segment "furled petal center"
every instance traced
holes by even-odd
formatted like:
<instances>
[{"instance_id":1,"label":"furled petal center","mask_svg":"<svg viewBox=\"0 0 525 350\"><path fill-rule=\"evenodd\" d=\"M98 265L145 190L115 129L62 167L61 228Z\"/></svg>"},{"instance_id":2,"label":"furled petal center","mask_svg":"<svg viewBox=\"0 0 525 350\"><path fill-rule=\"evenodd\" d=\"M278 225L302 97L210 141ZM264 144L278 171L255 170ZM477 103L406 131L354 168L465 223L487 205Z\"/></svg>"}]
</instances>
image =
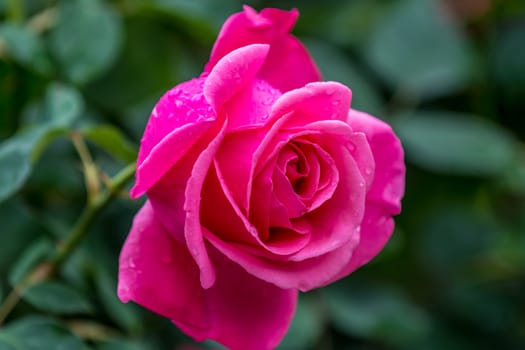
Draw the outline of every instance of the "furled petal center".
<instances>
[{"instance_id":1,"label":"furled petal center","mask_svg":"<svg viewBox=\"0 0 525 350\"><path fill-rule=\"evenodd\" d=\"M276 200L284 207L288 209L288 213L290 218L298 217L318 207L331 197L338 183L338 172L331 157L320 145L313 143L306 137L292 140L282 147L277 157L272 179Z\"/></svg>"}]
</instances>

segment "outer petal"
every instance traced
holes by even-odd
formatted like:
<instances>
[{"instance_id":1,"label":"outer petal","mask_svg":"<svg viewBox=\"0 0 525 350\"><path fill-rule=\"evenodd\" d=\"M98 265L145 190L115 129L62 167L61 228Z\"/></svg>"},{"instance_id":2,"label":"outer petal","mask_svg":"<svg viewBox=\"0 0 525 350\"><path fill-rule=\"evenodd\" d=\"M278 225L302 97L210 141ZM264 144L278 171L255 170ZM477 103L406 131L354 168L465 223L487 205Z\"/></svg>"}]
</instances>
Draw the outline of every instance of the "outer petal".
<instances>
[{"instance_id":1,"label":"outer petal","mask_svg":"<svg viewBox=\"0 0 525 350\"><path fill-rule=\"evenodd\" d=\"M270 8L265 9L258 13L252 8L245 6L244 11L233 15L226 20L216 41L209 61L204 72L210 72L220 59L230 52L240 47L256 43L269 44L271 47L267 60L258 76L283 92L303 86L307 83L320 80L321 76L311 57L299 41L293 36L289 32L293 27L298 16L298 10L286 11Z\"/></svg>"},{"instance_id":2,"label":"outer petal","mask_svg":"<svg viewBox=\"0 0 525 350\"><path fill-rule=\"evenodd\" d=\"M164 94L153 110L146 127L141 143L137 164L136 184L131 191L132 197L138 197L145 192L176 163L211 126L216 117L210 105L203 96L204 78L198 78L178 85Z\"/></svg>"},{"instance_id":3,"label":"outer petal","mask_svg":"<svg viewBox=\"0 0 525 350\"><path fill-rule=\"evenodd\" d=\"M203 302L204 292L200 285L198 268L183 243L178 242L170 237L158 220L149 202L148 201L136 215L131 230L120 255L119 264L119 273L118 296L124 302L133 301L165 317L182 321L202 330L207 330L211 326L207 316L206 306Z\"/></svg>"},{"instance_id":4,"label":"outer petal","mask_svg":"<svg viewBox=\"0 0 525 350\"><path fill-rule=\"evenodd\" d=\"M366 199L365 213L361 227L361 235L360 242L355 250L349 263L336 279L343 277L370 261L373 257L377 255L388 241L394 229L393 215L399 214L401 207L401 199L404 193L405 176L404 153L400 142L389 126L380 120L360 111L351 110L348 117L348 122L355 131L363 132L367 136L375 161L375 176Z\"/></svg>"},{"instance_id":5,"label":"outer petal","mask_svg":"<svg viewBox=\"0 0 525 350\"><path fill-rule=\"evenodd\" d=\"M207 100L218 114L226 115L229 121L229 130L241 129L264 123L269 114L271 106L281 93L270 85L266 81L255 78L265 60L269 49L269 45L259 44L253 44L235 50L229 53L216 64L206 79L204 86L204 94Z\"/></svg>"},{"instance_id":6,"label":"outer petal","mask_svg":"<svg viewBox=\"0 0 525 350\"><path fill-rule=\"evenodd\" d=\"M212 254L217 270L217 283L210 289L205 292L206 302L212 325L207 337L215 340L233 350L261 350L274 349L285 335L294 313L297 301L298 294L297 290L285 290L256 278L249 274L243 269L215 250ZM186 331L185 327L180 327Z\"/></svg>"},{"instance_id":7,"label":"outer petal","mask_svg":"<svg viewBox=\"0 0 525 350\"><path fill-rule=\"evenodd\" d=\"M174 240L157 220L148 201L137 215L120 257L119 285L118 294L122 301L127 302L132 300L170 319L186 333L199 341L208 338L214 339L231 349L267 349L274 348L285 334L293 314L297 298L297 291L283 290L253 277L218 253L214 253L218 277L218 281L212 288L205 290L200 287L198 269L183 243Z\"/></svg>"},{"instance_id":8,"label":"outer petal","mask_svg":"<svg viewBox=\"0 0 525 350\"><path fill-rule=\"evenodd\" d=\"M348 118L348 123L355 131L364 133L369 141L375 161L376 165L374 181L367 197L367 201L376 203L393 215L399 214L401 210L401 200L403 196L405 187L405 173L404 152L400 141L394 133L390 126L384 122L363 112L351 109L349 113Z\"/></svg>"},{"instance_id":9,"label":"outer petal","mask_svg":"<svg viewBox=\"0 0 525 350\"><path fill-rule=\"evenodd\" d=\"M244 86L252 81L264 62L269 50L269 45L254 44L239 48L230 52L218 62L213 68L210 74L206 79L204 86L204 93L207 99L217 112L234 94L235 94Z\"/></svg>"}]
</instances>

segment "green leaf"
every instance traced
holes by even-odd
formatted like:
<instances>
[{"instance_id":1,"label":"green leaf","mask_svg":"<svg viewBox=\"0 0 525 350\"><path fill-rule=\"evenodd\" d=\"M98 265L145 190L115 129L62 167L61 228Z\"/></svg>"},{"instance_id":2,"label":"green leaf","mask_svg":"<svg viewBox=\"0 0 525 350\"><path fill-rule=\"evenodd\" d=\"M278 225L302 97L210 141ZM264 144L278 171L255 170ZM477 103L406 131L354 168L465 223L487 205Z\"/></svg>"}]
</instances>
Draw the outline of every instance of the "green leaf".
<instances>
[{"instance_id":1,"label":"green leaf","mask_svg":"<svg viewBox=\"0 0 525 350\"><path fill-rule=\"evenodd\" d=\"M482 285L475 285L463 286L458 284L444 292L444 297L446 301L444 307L448 308L450 313L454 314L457 318L474 325L478 329L491 334L508 331L515 327L517 317L520 313L519 309L515 307L515 301L505 295L505 288L502 287Z\"/></svg>"},{"instance_id":2,"label":"green leaf","mask_svg":"<svg viewBox=\"0 0 525 350\"><path fill-rule=\"evenodd\" d=\"M25 350L25 349L22 343L20 343L18 339L13 338L8 335L2 335L0 332L0 350Z\"/></svg>"},{"instance_id":3,"label":"green leaf","mask_svg":"<svg viewBox=\"0 0 525 350\"><path fill-rule=\"evenodd\" d=\"M352 108L364 110L376 114L381 114L383 102L378 92L368 79L360 72L359 68L340 51L335 47L317 40L305 40L305 44L308 48L319 66L325 80L332 80L340 82L348 86L352 91Z\"/></svg>"},{"instance_id":4,"label":"green leaf","mask_svg":"<svg viewBox=\"0 0 525 350\"><path fill-rule=\"evenodd\" d=\"M70 87L56 83L51 83L48 87L45 101L46 109L43 113L42 120L31 127L20 132L11 137L0 144L0 202L4 200L20 189L30 175L34 163L38 158L46 146L55 138L65 133L74 120L79 117L83 110L83 101L80 95L77 91Z\"/></svg>"},{"instance_id":5,"label":"green leaf","mask_svg":"<svg viewBox=\"0 0 525 350\"><path fill-rule=\"evenodd\" d=\"M46 93L45 102L45 112L49 121L51 122L53 126L60 127L68 127L84 112L84 102L82 96L79 91L72 87L56 82L49 83Z\"/></svg>"},{"instance_id":6,"label":"green leaf","mask_svg":"<svg viewBox=\"0 0 525 350\"><path fill-rule=\"evenodd\" d=\"M424 311L412 303L401 293L385 286L375 286L363 284L350 284L346 280L321 290L323 300L327 305L329 315L336 328L342 332L351 336L357 336L403 347L421 340L427 335L430 329L430 320Z\"/></svg>"},{"instance_id":7,"label":"green leaf","mask_svg":"<svg viewBox=\"0 0 525 350\"><path fill-rule=\"evenodd\" d=\"M173 15L185 22L185 27L193 29L191 34L195 36L200 36L207 39L219 30L224 20L231 14L240 10L239 2L236 0L223 0L219 2L212 0L201 0L198 2L191 0L154 0L149 2L145 2L140 0L135 0L135 2L149 6L156 10L160 11L164 13Z\"/></svg>"},{"instance_id":8,"label":"green leaf","mask_svg":"<svg viewBox=\"0 0 525 350\"><path fill-rule=\"evenodd\" d=\"M474 278L472 270L482 262L481 257L496 245L497 232L502 232L494 223L483 215L477 213L467 206L461 205L454 205L450 202L445 204L440 208L434 208L430 216L426 218L418 232L420 264L435 276L439 276L446 279L455 278L462 281L469 277Z\"/></svg>"},{"instance_id":9,"label":"green leaf","mask_svg":"<svg viewBox=\"0 0 525 350\"><path fill-rule=\"evenodd\" d=\"M117 12L112 9L108 4L99 0L67 0L60 2L58 22L50 34L50 45L53 53L60 63L69 79L77 84L83 84L97 77L111 67L115 61L122 45L123 37L122 22Z\"/></svg>"},{"instance_id":10,"label":"green leaf","mask_svg":"<svg viewBox=\"0 0 525 350\"><path fill-rule=\"evenodd\" d=\"M328 15L320 16L319 20L324 22L320 23L319 27L315 27L310 24L310 28L314 27L317 32L321 32L323 36L342 45L347 45L360 46L366 43L381 17L387 8L382 0L354 0L346 2L333 2L334 9ZM314 8L314 12L318 12L319 8ZM297 25L301 25L301 19Z\"/></svg>"},{"instance_id":11,"label":"green leaf","mask_svg":"<svg viewBox=\"0 0 525 350\"><path fill-rule=\"evenodd\" d=\"M48 74L52 72L53 68L46 51L44 41L35 33L26 27L18 24L9 23L0 24L0 40L5 41L9 55L17 62L42 74Z\"/></svg>"},{"instance_id":12,"label":"green leaf","mask_svg":"<svg viewBox=\"0 0 525 350\"><path fill-rule=\"evenodd\" d=\"M27 147L22 138L12 138L0 144L0 201L4 200L20 188L30 174L31 165L29 161L30 152L27 151Z\"/></svg>"},{"instance_id":13,"label":"green leaf","mask_svg":"<svg viewBox=\"0 0 525 350\"><path fill-rule=\"evenodd\" d=\"M121 160L126 163L132 162L136 160L138 150L134 144L118 129L110 125L98 125L85 128L81 130L81 131L85 138L94 143L116 158Z\"/></svg>"},{"instance_id":14,"label":"green leaf","mask_svg":"<svg viewBox=\"0 0 525 350\"><path fill-rule=\"evenodd\" d=\"M382 77L395 88L422 97L433 97L445 95L463 87L468 81L470 77L470 68L469 46L460 28L451 21L447 21L435 0L403 0L394 5L392 12L386 13L383 19L378 22L378 26L370 39L366 52L367 59Z\"/></svg>"},{"instance_id":15,"label":"green leaf","mask_svg":"<svg viewBox=\"0 0 525 350\"><path fill-rule=\"evenodd\" d=\"M316 302L314 298L310 298L306 295L302 295L299 300L296 312L289 329L285 337L278 347L277 349L283 350L308 349L314 349L320 338L323 332L324 325L324 321L320 314L320 307Z\"/></svg>"},{"instance_id":16,"label":"green leaf","mask_svg":"<svg viewBox=\"0 0 525 350\"><path fill-rule=\"evenodd\" d=\"M145 350L150 348L142 344L137 343L137 341L132 341L124 339L112 339L102 343L97 346L95 350Z\"/></svg>"},{"instance_id":17,"label":"green leaf","mask_svg":"<svg viewBox=\"0 0 525 350\"><path fill-rule=\"evenodd\" d=\"M73 288L65 284L54 282L43 282L30 287L23 295L24 300L25 300L40 310L57 314L83 314L92 312L92 307L88 300Z\"/></svg>"},{"instance_id":18,"label":"green leaf","mask_svg":"<svg viewBox=\"0 0 525 350\"><path fill-rule=\"evenodd\" d=\"M525 44L523 39L525 35L525 23L518 21L515 23L511 23L503 28L498 36L494 41L494 47L491 49L493 58L489 61L493 64L493 74L499 89L498 93L502 93L506 103L516 104L518 106L523 106L523 99L525 96Z\"/></svg>"},{"instance_id":19,"label":"green leaf","mask_svg":"<svg viewBox=\"0 0 525 350\"><path fill-rule=\"evenodd\" d=\"M518 156L519 149L518 144L512 135L505 130L479 117L444 111L426 112L419 111L412 114L398 116L392 123L404 146L409 160L425 169L444 173L483 176L499 175L511 167Z\"/></svg>"},{"instance_id":20,"label":"green leaf","mask_svg":"<svg viewBox=\"0 0 525 350\"><path fill-rule=\"evenodd\" d=\"M0 349L33 350L53 349L66 350L86 350L85 345L75 336L68 331L64 326L53 320L41 317L31 316L20 320L14 321L0 331Z\"/></svg>"},{"instance_id":21,"label":"green leaf","mask_svg":"<svg viewBox=\"0 0 525 350\"><path fill-rule=\"evenodd\" d=\"M0 201L5 200L19 189L25 183L31 172L33 163L47 144L52 139L60 134L59 130L47 124L48 125L40 125L29 130L19 133L0 144Z\"/></svg>"},{"instance_id":22,"label":"green leaf","mask_svg":"<svg viewBox=\"0 0 525 350\"><path fill-rule=\"evenodd\" d=\"M45 238L42 238L29 245L26 249L17 260L12 267L8 275L9 283L13 286L15 285L25 277L29 271L33 268L45 258L53 251L53 244L50 240Z\"/></svg>"},{"instance_id":23,"label":"green leaf","mask_svg":"<svg viewBox=\"0 0 525 350\"><path fill-rule=\"evenodd\" d=\"M15 199L11 199L0 204L0 222L2 222L2 234L0 234L0 275L6 276L11 265L21 254L35 239L41 232L41 227L28 210L22 201Z\"/></svg>"},{"instance_id":24,"label":"green leaf","mask_svg":"<svg viewBox=\"0 0 525 350\"><path fill-rule=\"evenodd\" d=\"M0 280L0 304L2 304L4 300L4 289L3 284Z\"/></svg>"}]
</instances>

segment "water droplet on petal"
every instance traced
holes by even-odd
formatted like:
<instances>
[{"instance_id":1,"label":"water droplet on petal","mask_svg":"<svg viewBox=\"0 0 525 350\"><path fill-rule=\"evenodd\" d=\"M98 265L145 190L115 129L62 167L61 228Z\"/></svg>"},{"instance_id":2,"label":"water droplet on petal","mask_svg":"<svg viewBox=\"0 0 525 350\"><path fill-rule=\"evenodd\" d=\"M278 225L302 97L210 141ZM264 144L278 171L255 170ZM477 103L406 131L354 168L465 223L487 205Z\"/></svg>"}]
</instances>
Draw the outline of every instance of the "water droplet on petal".
<instances>
[{"instance_id":1,"label":"water droplet on petal","mask_svg":"<svg viewBox=\"0 0 525 350\"><path fill-rule=\"evenodd\" d=\"M301 291L305 291L308 290L308 283L305 281L299 281L298 285L298 289Z\"/></svg>"},{"instance_id":2,"label":"water droplet on petal","mask_svg":"<svg viewBox=\"0 0 525 350\"><path fill-rule=\"evenodd\" d=\"M135 268L136 266L134 260L131 258L128 259L128 264L130 268Z\"/></svg>"},{"instance_id":3,"label":"water droplet on petal","mask_svg":"<svg viewBox=\"0 0 525 350\"><path fill-rule=\"evenodd\" d=\"M334 94L335 92L335 90L333 88L329 87L325 89L326 96L327 95L329 96Z\"/></svg>"},{"instance_id":4,"label":"water droplet on petal","mask_svg":"<svg viewBox=\"0 0 525 350\"><path fill-rule=\"evenodd\" d=\"M202 96L202 94L195 94L191 97L191 101L196 102L200 101Z\"/></svg>"}]
</instances>

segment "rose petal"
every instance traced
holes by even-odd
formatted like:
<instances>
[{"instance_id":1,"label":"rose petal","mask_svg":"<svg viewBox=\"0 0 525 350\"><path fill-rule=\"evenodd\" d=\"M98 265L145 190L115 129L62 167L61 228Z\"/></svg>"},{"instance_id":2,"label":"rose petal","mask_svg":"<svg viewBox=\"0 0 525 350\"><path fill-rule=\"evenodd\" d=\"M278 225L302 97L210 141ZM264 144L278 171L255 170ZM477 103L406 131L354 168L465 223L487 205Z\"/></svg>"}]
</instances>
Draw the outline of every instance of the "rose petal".
<instances>
[{"instance_id":1,"label":"rose petal","mask_svg":"<svg viewBox=\"0 0 525 350\"><path fill-rule=\"evenodd\" d=\"M191 174L186 185L185 195L184 210L186 214L186 218L184 228L184 234L190 253L194 258L201 271L201 284L203 288L208 288L212 286L215 281L215 273L205 246L203 238L202 228L200 220L200 211L201 193L204 181L214 157L224 137L227 124L226 120L218 134L210 143L208 147L201 153L195 162Z\"/></svg>"},{"instance_id":2,"label":"rose petal","mask_svg":"<svg viewBox=\"0 0 525 350\"><path fill-rule=\"evenodd\" d=\"M233 199L238 207L246 214L248 210L249 200L251 193L250 185L253 177L250 172L254 159L254 153L262 140L265 136L266 132L265 128L258 128L250 130L250 129L228 134L225 138L216 156L218 170L222 176L222 180L227 184ZM239 150L239 145L242 145L242 151Z\"/></svg>"},{"instance_id":3,"label":"rose petal","mask_svg":"<svg viewBox=\"0 0 525 350\"><path fill-rule=\"evenodd\" d=\"M285 290L254 277L237 265L217 252L213 256L217 271L217 283L210 290L205 292L205 296L212 325L207 337L215 340L233 350L240 349L266 350L275 348L284 336L289 326L295 310L298 294L296 290Z\"/></svg>"},{"instance_id":4,"label":"rose petal","mask_svg":"<svg viewBox=\"0 0 525 350\"><path fill-rule=\"evenodd\" d=\"M333 280L333 277L337 275L350 259L355 246L359 237L354 235L351 241L330 253L319 256L298 262L265 258L257 255L257 250L252 247L232 242L225 242L216 236L205 230L204 232L208 241L228 258L242 266L249 274L282 288L287 289L297 289L304 292L324 285Z\"/></svg>"},{"instance_id":5,"label":"rose petal","mask_svg":"<svg viewBox=\"0 0 525 350\"><path fill-rule=\"evenodd\" d=\"M240 90L224 107L224 112L229 119L228 128L229 133L239 130L255 128L266 123L269 116L271 107L276 100L281 96L280 92L269 85L266 81L260 80L253 80Z\"/></svg>"},{"instance_id":6,"label":"rose petal","mask_svg":"<svg viewBox=\"0 0 525 350\"><path fill-rule=\"evenodd\" d=\"M123 302L134 301L170 319L186 333L198 341L208 338L213 339L232 349L266 349L275 348L284 335L293 315L297 299L297 292L292 290L283 290L249 275L245 271L216 252L213 256L218 278L217 282L212 288L205 290L200 286L198 269L183 243L171 238L157 219L148 201L136 215L132 228L121 253L120 261L118 294Z\"/></svg>"},{"instance_id":7,"label":"rose petal","mask_svg":"<svg viewBox=\"0 0 525 350\"><path fill-rule=\"evenodd\" d=\"M293 218L299 217L306 213L307 209L295 191L286 175L278 168L274 166L274 170L272 178L273 186L274 200L278 201L285 209L287 211L288 217Z\"/></svg>"},{"instance_id":8,"label":"rose petal","mask_svg":"<svg viewBox=\"0 0 525 350\"><path fill-rule=\"evenodd\" d=\"M352 241L356 243L359 239L359 229L364 214L366 190L364 180L356 162L345 146L345 139L340 139L330 133L318 135L319 139L312 137L313 141L321 145L326 152L334 159L336 169L330 171L338 173L338 182L337 187L333 193L329 192L323 194L331 194L331 198L321 198L324 202L320 207L308 213L305 219L311 224L312 236L310 242L300 251L289 258L294 261L300 261L328 253Z\"/></svg>"},{"instance_id":9,"label":"rose petal","mask_svg":"<svg viewBox=\"0 0 525 350\"><path fill-rule=\"evenodd\" d=\"M288 255L298 251L307 244L309 237L304 235L298 235L294 232L287 232L284 236L277 239L269 239L269 232L262 232L249 221L236 204L231 195L231 191L223 181L223 177L218 168L214 167L208 174L203 190L203 200L201 204L201 214L202 222L210 234L217 234L221 240L246 244L260 250L265 250L271 254L284 255Z\"/></svg>"},{"instance_id":10,"label":"rose petal","mask_svg":"<svg viewBox=\"0 0 525 350\"><path fill-rule=\"evenodd\" d=\"M320 80L321 76L314 62L302 44L293 36L289 32L294 25L298 16L298 10L286 11L269 8L265 9L258 13L250 7L244 5L244 11L230 16L225 22L214 45L210 59L205 68L205 72L210 72L220 59L237 48L256 43L269 44L270 50L266 61L258 75L261 79L268 81L271 85L283 92L303 86L307 83Z\"/></svg>"},{"instance_id":11,"label":"rose petal","mask_svg":"<svg viewBox=\"0 0 525 350\"><path fill-rule=\"evenodd\" d=\"M204 84L204 94L207 100L216 112L220 111L222 106L243 87L252 81L264 62L269 50L269 46L262 44L253 44L233 50L219 60L211 71Z\"/></svg>"},{"instance_id":12,"label":"rose petal","mask_svg":"<svg viewBox=\"0 0 525 350\"><path fill-rule=\"evenodd\" d=\"M351 91L348 87L336 82L320 82L316 83L311 83L301 88L287 92L278 99L272 108L270 119L276 120L289 113L293 113L294 117L289 118L286 127L302 126L316 121L331 120L335 120L346 121L351 100Z\"/></svg>"},{"instance_id":13,"label":"rose petal","mask_svg":"<svg viewBox=\"0 0 525 350\"><path fill-rule=\"evenodd\" d=\"M399 140L388 125L380 120L362 112L351 110L348 117L348 121L352 128L365 134L369 142L375 161L375 177L366 199L366 209L361 229L361 236L360 241L349 264L341 272L335 279L342 278L369 261L378 254L390 238L394 228L394 222L391 216L399 213L401 208L401 199L404 192L405 170L403 150Z\"/></svg>"},{"instance_id":14,"label":"rose petal","mask_svg":"<svg viewBox=\"0 0 525 350\"><path fill-rule=\"evenodd\" d=\"M217 168L216 163L210 168L203 187L202 195L203 199L201 202L201 222L206 228L212 232L218 232L224 240L230 241L241 242L254 245L258 244L257 229L247 220L239 207L235 205L230 191L228 187L225 183L222 175Z\"/></svg>"},{"instance_id":15,"label":"rose petal","mask_svg":"<svg viewBox=\"0 0 525 350\"><path fill-rule=\"evenodd\" d=\"M142 195L146 192L173 167L208 130L213 126L213 122L191 123L180 127L169 134L153 148L148 157L139 163L136 174L136 181L130 192L131 198L136 198Z\"/></svg>"},{"instance_id":16,"label":"rose petal","mask_svg":"<svg viewBox=\"0 0 525 350\"><path fill-rule=\"evenodd\" d=\"M163 95L153 110L146 127L141 143L137 164L136 183L131 192L132 197L137 197L143 194L175 164L211 126L215 118L215 114L203 95L202 91L205 79L199 78L178 85Z\"/></svg>"},{"instance_id":17,"label":"rose petal","mask_svg":"<svg viewBox=\"0 0 525 350\"><path fill-rule=\"evenodd\" d=\"M399 214L401 207L401 199L404 193L405 179L405 166L403 149L399 140L392 130L390 126L384 122L363 112L355 110L350 110L348 117L348 122L354 130L365 134L371 148L375 161L376 165L374 181L367 197L367 201L373 201L378 203L389 211L393 215Z\"/></svg>"},{"instance_id":18,"label":"rose petal","mask_svg":"<svg viewBox=\"0 0 525 350\"><path fill-rule=\"evenodd\" d=\"M165 317L182 320L196 328L207 329L211 326L207 316L206 305L202 302L204 295L199 280L199 271L185 245L171 238L157 219L150 203L146 202L136 215L131 229L120 255L119 266L118 296L124 302L133 301Z\"/></svg>"}]
</instances>

